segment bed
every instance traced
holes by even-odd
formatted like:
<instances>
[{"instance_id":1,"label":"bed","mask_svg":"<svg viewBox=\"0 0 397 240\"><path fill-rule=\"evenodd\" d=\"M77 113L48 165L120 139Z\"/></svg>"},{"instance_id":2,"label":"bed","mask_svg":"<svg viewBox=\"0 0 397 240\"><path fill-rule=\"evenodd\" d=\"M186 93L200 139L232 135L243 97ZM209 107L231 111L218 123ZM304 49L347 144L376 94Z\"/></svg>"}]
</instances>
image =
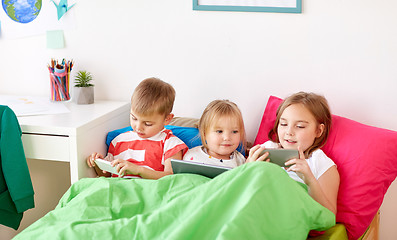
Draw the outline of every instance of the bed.
<instances>
[{"instance_id":1,"label":"bed","mask_svg":"<svg viewBox=\"0 0 397 240\"><path fill-rule=\"evenodd\" d=\"M307 239L310 231L309 239L359 239L374 230L367 230L372 220L378 216L378 211L388 187L397 175L397 132L368 126L333 114L333 124L328 143L323 149L336 163L341 177L341 182L338 197L338 212L336 216L313 200L307 193L305 186L294 181L280 168L270 163L249 163L222 174L213 179L191 174L176 174L157 180L138 179L134 180L103 178L85 178L73 184L60 200L56 208L17 235L14 239L84 239L88 238L111 239L294 239ZM282 99L271 96L268 101L254 144L261 143L267 140L267 132L274 123L276 110ZM201 144L197 128L173 122L177 125L167 126L190 147ZM112 131L108 135L108 143L114 136L129 128Z\"/></svg>"}]
</instances>

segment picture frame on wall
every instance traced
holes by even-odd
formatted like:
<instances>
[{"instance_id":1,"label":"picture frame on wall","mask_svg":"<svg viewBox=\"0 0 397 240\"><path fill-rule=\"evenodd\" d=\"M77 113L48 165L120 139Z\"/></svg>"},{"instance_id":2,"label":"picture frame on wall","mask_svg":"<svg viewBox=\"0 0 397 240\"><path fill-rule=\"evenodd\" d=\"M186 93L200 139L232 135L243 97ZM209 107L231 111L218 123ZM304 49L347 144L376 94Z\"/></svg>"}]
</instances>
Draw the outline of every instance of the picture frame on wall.
<instances>
[{"instance_id":1,"label":"picture frame on wall","mask_svg":"<svg viewBox=\"0 0 397 240\"><path fill-rule=\"evenodd\" d=\"M228 11L251 12L266 12L289 13L302 13L302 0L193 0L193 10L210 11Z\"/></svg>"}]
</instances>

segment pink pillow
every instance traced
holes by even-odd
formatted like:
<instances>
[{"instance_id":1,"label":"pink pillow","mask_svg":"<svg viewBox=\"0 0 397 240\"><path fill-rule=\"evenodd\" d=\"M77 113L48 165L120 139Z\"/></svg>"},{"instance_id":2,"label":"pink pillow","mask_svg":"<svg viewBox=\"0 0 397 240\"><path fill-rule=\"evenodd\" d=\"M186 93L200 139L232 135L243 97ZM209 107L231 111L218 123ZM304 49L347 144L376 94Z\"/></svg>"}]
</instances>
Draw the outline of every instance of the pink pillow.
<instances>
[{"instance_id":1,"label":"pink pillow","mask_svg":"<svg viewBox=\"0 0 397 240\"><path fill-rule=\"evenodd\" d=\"M332 115L332 122L331 131L327 143L322 149L337 165L341 179L338 197L338 210L336 218L337 222L343 223L346 227L349 239L357 239L363 234L371 222L382 203L385 194L388 188L397 175L397 132L385 129L368 126L340 116ZM276 115L276 111L282 99L270 95L254 144L260 144L268 140L268 133L275 123Z\"/></svg>"}]
</instances>

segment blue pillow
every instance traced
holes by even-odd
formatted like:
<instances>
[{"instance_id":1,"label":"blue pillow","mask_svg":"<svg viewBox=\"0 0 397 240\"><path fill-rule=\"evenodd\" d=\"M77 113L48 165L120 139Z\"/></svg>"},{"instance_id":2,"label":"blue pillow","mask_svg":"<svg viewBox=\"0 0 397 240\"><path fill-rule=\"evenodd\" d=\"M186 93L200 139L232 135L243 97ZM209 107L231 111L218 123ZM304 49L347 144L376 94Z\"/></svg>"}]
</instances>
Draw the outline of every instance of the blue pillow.
<instances>
[{"instance_id":1,"label":"blue pillow","mask_svg":"<svg viewBox=\"0 0 397 240\"><path fill-rule=\"evenodd\" d=\"M202 145L201 139L198 128L188 127L183 127L171 125L166 125L165 128L171 130L175 136L176 136L180 139L187 145L189 149ZM131 125L127 127L115 130L108 132L106 139L106 145L109 146L112 140L120 134L128 131L132 131ZM244 150L243 150L241 144L237 150L239 151L245 156Z\"/></svg>"},{"instance_id":2,"label":"blue pillow","mask_svg":"<svg viewBox=\"0 0 397 240\"><path fill-rule=\"evenodd\" d=\"M197 146L201 146L202 144L201 138L199 132L200 131L196 128L190 127L183 127L170 125L166 125L165 128L171 130L173 134L183 141L188 147L189 149L193 148Z\"/></svg>"}]
</instances>

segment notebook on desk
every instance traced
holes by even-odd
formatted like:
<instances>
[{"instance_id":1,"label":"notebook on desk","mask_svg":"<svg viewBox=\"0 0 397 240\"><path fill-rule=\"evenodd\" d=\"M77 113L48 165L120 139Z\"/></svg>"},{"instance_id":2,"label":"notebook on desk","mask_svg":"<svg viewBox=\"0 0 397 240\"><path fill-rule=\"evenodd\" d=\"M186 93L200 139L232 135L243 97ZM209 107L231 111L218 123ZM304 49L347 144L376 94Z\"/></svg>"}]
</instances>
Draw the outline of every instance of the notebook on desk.
<instances>
[{"instance_id":1,"label":"notebook on desk","mask_svg":"<svg viewBox=\"0 0 397 240\"><path fill-rule=\"evenodd\" d=\"M179 160L171 159L171 163L173 171L174 174L183 173L199 174L210 178L213 178L222 173L231 169L231 168L212 165L205 164L192 161Z\"/></svg>"}]
</instances>

